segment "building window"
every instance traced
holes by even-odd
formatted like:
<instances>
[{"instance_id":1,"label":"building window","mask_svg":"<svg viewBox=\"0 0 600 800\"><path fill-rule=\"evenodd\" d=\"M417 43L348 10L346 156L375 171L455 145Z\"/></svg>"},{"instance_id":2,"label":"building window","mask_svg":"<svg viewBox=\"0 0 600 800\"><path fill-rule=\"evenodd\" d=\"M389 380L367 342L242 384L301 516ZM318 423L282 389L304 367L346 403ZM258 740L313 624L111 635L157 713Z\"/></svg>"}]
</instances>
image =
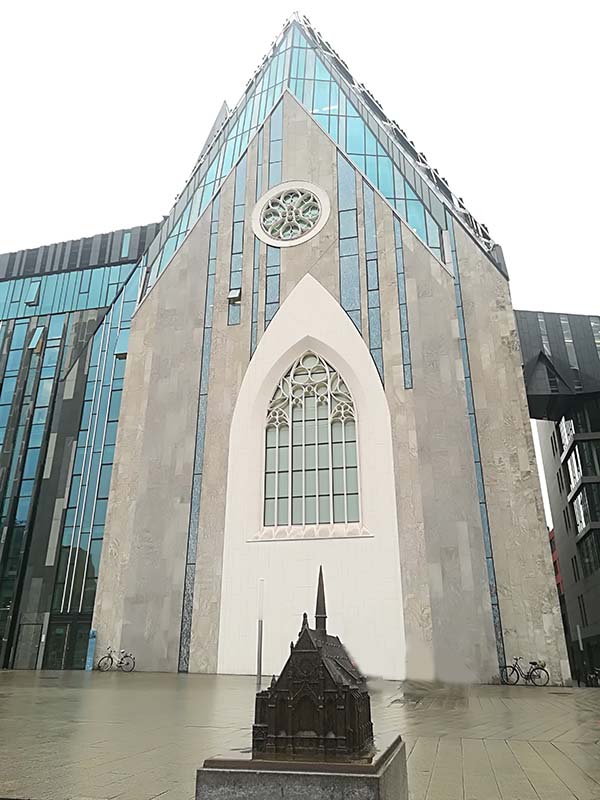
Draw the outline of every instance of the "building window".
<instances>
[{"instance_id":1,"label":"building window","mask_svg":"<svg viewBox=\"0 0 600 800\"><path fill-rule=\"evenodd\" d=\"M578 543L577 548L580 560L582 564L582 569L584 577L588 577L596 571L600 569L600 531L596 530L592 530L582 541Z\"/></svg>"},{"instance_id":2,"label":"building window","mask_svg":"<svg viewBox=\"0 0 600 800\"><path fill-rule=\"evenodd\" d=\"M308 352L297 360L278 384L268 407L265 440L264 526L301 525L358 522L359 506L356 419L353 400L349 390L339 373L316 353Z\"/></svg>"},{"instance_id":3,"label":"building window","mask_svg":"<svg viewBox=\"0 0 600 800\"><path fill-rule=\"evenodd\" d=\"M580 614L581 619L582 627L586 627L588 624L587 612L585 604L584 596L579 594L578 598L578 602Z\"/></svg>"},{"instance_id":4,"label":"building window","mask_svg":"<svg viewBox=\"0 0 600 800\"><path fill-rule=\"evenodd\" d=\"M563 449L566 449L575 433L575 428L573 420L563 417L560 422L559 428Z\"/></svg>"},{"instance_id":5,"label":"building window","mask_svg":"<svg viewBox=\"0 0 600 800\"><path fill-rule=\"evenodd\" d=\"M600 317L592 316L590 318L590 322L594 339L597 354L600 359Z\"/></svg>"},{"instance_id":6,"label":"building window","mask_svg":"<svg viewBox=\"0 0 600 800\"><path fill-rule=\"evenodd\" d=\"M312 229L321 217L321 206L318 196L312 192L306 190L290 188L279 192L268 200L261 213L260 218L261 227L266 234L272 238L286 241L299 238Z\"/></svg>"},{"instance_id":7,"label":"building window","mask_svg":"<svg viewBox=\"0 0 600 800\"><path fill-rule=\"evenodd\" d=\"M235 172L233 221L228 300L228 325L235 325L240 324L241 316L241 293L243 270L244 248L246 170L246 155L239 162Z\"/></svg>"},{"instance_id":8,"label":"building window","mask_svg":"<svg viewBox=\"0 0 600 800\"><path fill-rule=\"evenodd\" d=\"M578 582L580 579L579 567L578 566L577 558L578 557L574 556L571 558L571 562L573 573L573 577L575 582Z\"/></svg>"},{"instance_id":9,"label":"building window","mask_svg":"<svg viewBox=\"0 0 600 800\"><path fill-rule=\"evenodd\" d=\"M544 352L547 357L551 357L551 351L545 318L542 312L537 314L538 324L542 341L542 347Z\"/></svg>"}]
</instances>

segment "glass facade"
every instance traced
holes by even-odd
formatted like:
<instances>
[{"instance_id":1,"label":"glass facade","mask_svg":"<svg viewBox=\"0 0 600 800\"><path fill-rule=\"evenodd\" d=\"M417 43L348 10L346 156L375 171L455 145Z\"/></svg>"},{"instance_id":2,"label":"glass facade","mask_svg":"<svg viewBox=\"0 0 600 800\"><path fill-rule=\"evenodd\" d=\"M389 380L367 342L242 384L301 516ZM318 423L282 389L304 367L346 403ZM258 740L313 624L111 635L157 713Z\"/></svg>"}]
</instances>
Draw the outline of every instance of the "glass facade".
<instances>
[{"instance_id":1,"label":"glass facade","mask_svg":"<svg viewBox=\"0 0 600 800\"><path fill-rule=\"evenodd\" d=\"M380 306L378 260L375 211L375 196L373 191L367 183L363 181L364 229L366 265L369 341L370 351L383 381L384 375Z\"/></svg>"},{"instance_id":2,"label":"glass facade","mask_svg":"<svg viewBox=\"0 0 600 800\"><path fill-rule=\"evenodd\" d=\"M135 308L141 271L139 266L134 271L107 314L93 339L79 433L76 446L62 534L58 571L53 600L52 611L59 613L91 613L93 609L102 545L125 370L126 341L129 332L131 317Z\"/></svg>"},{"instance_id":3,"label":"glass facade","mask_svg":"<svg viewBox=\"0 0 600 800\"><path fill-rule=\"evenodd\" d=\"M116 265L5 281L0 282L0 319L4 320L49 314L64 313L86 309L93 309L110 305L131 271L129 263Z\"/></svg>"},{"instance_id":4,"label":"glass facade","mask_svg":"<svg viewBox=\"0 0 600 800\"><path fill-rule=\"evenodd\" d=\"M398 289L398 297L400 320L403 365L404 389L410 389L413 387L412 364L411 357L408 312L405 277L401 223L396 217L394 223L395 249L396 269Z\"/></svg>"},{"instance_id":5,"label":"glass facade","mask_svg":"<svg viewBox=\"0 0 600 800\"><path fill-rule=\"evenodd\" d=\"M241 315L241 294L244 254L245 201L246 183L246 156L244 156L237 166L235 176L231 255L230 266L229 289L228 325L236 325L240 323Z\"/></svg>"},{"instance_id":6,"label":"glass facade","mask_svg":"<svg viewBox=\"0 0 600 800\"><path fill-rule=\"evenodd\" d=\"M600 358L600 317L594 316L590 316L590 324L592 331L593 336L596 350L599 360Z\"/></svg>"},{"instance_id":7,"label":"glass facade","mask_svg":"<svg viewBox=\"0 0 600 800\"><path fill-rule=\"evenodd\" d=\"M219 224L220 195L212 202L206 292L204 299L204 331L201 358L199 397L191 500L187 542L186 561L179 655L179 671L188 671L191 633L191 625L196 567L196 557L200 516L202 479L204 459L204 451L212 336Z\"/></svg>"},{"instance_id":8,"label":"glass facade","mask_svg":"<svg viewBox=\"0 0 600 800\"><path fill-rule=\"evenodd\" d=\"M253 354L256 348L258 340L259 291L260 283L260 265L261 247L260 240L255 236L253 236L253 263L252 299L251 338L250 353ZM263 135L262 133L257 136L257 157L256 178L255 201L258 201L262 194L263 180Z\"/></svg>"},{"instance_id":9,"label":"glass facade","mask_svg":"<svg viewBox=\"0 0 600 800\"><path fill-rule=\"evenodd\" d=\"M132 231L125 231L117 241L119 262L0 280L0 465L4 477L0 482L0 641L1 666L42 666L36 658L45 634L49 639L44 664L81 667L81 653L87 651L87 637L93 607L114 448L120 391L125 362L116 360L115 352L127 348L123 336L136 303L137 283L142 267L136 269L134 260L124 261L132 248ZM65 486L50 511L39 507L40 492L58 480L52 470L58 441L64 427L74 430L73 455L65 458L62 468L55 470ZM108 236L68 243L68 252L89 260L105 250ZM87 375L87 386L79 402L69 394L82 363ZM27 592L31 572L37 568L40 575L37 607ZM36 251L38 262L51 249L60 256L65 247L58 245ZM135 229L136 250L147 229ZM77 266L71 257L67 258L66 267ZM48 553L38 552L42 542ZM33 267L26 259L24 270ZM65 404L73 409L66 415Z\"/></svg>"},{"instance_id":10,"label":"glass facade","mask_svg":"<svg viewBox=\"0 0 600 800\"><path fill-rule=\"evenodd\" d=\"M543 314L539 312L537 316L540 333L542 340L542 347L545 354L549 359L552 355L547 329L545 318Z\"/></svg>"},{"instance_id":11,"label":"glass facade","mask_svg":"<svg viewBox=\"0 0 600 800\"><path fill-rule=\"evenodd\" d=\"M280 97L285 88L289 89L353 163L399 214L439 260L444 261L442 231L447 228L444 203L439 192L416 165L416 159L404 139L393 136L343 74L339 63L311 42L298 23L294 22L285 31L250 83L244 96L203 156L177 203L148 251L148 269L141 294L148 291L165 268L193 225L244 152L250 140L272 112L269 144L268 185L272 187L281 181L282 142Z\"/></svg>"},{"instance_id":12,"label":"glass facade","mask_svg":"<svg viewBox=\"0 0 600 800\"><path fill-rule=\"evenodd\" d=\"M277 247L267 245L266 250L266 282L264 323L265 329L279 308L280 298L281 250Z\"/></svg>"},{"instance_id":13,"label":"glass facade","mask_svg":"<svg viewBox=\"0 0 600 800\"><path fill-rule=\"evenodd\" d=\"M592 530L582 541L578 543L578 551L584 577L588 577L600 569L600 530Z\"/></svg>"},{"instance_id":14,"label":"glass facade","mask_svg":"<svg viewBox=\"0 0 600 800\"><path fill-rule=\"evenodd\" d=\"M340 283L340 303L359 331L361 331L361 304L358 232L356 178L354 169L342 155L338 153L337 163L338 169L338 204Z\"/></svg>"}]
</instances>

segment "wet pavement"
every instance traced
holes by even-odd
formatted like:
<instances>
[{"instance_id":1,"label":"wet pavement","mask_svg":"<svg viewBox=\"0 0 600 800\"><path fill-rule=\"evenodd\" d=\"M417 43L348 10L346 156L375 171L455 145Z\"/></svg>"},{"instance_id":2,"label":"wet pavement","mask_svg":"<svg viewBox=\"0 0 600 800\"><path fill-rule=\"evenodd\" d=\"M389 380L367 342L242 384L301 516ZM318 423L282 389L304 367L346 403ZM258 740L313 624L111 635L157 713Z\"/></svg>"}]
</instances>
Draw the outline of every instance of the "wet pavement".
<instances>
[{"instance_id":1,"label":"wet pavement","mask_svg":"<svg viewBox=\"0 0 600 800\"><path fill-rule=\"evenodd\" d=\"M209 756L250 746L255 680L247 677L136 673L34 672L0 672L0 797L37 800L111 800L116 797L131 800L190 800L194 794L195 769ZM376 732L400 731L407 744L409 782L412 800L600 800L600 689L509 687L475 687L464 693L441 691L426 694L418 703L403 701L398 684L381 682L372 687L373 718Z\"/></svg>"}]
</instances>

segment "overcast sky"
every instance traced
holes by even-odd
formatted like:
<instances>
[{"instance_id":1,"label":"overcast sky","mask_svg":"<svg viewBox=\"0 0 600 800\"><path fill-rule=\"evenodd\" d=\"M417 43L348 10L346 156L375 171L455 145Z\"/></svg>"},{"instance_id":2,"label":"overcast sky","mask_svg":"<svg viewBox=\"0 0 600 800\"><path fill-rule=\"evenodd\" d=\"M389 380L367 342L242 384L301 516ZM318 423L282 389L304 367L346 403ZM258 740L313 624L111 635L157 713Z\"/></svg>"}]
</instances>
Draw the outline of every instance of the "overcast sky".
<instances>
[{"instance_id":1,"label":"overcast sky","mask_svg":"<svg viewBox=\"0 0 600 800\"><path fill-rule=\"evenodd\" d=\"M357 80L362 81L408 134L505 250L515 307L581 313L600 313L597 190L600 174L598 110L598 2L510 0L488 3L472 0L344 3L308 0L300 9L346 61ZM0 5L0 93L0 253L160 220L181 190L224 98L232 107L286 18L298 7L288 3L112 0L4 0Z\"/></svg>"}]
</instances>

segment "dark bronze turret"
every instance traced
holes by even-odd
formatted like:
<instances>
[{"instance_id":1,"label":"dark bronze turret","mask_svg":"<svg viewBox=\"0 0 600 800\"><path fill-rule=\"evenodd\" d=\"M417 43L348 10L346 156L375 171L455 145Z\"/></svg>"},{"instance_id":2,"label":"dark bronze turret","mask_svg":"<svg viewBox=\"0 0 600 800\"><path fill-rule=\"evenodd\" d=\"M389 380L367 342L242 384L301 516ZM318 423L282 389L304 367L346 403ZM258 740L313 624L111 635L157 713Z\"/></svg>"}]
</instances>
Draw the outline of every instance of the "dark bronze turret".
<instances>
[{"instance_id":1,"label":"dark bronze turret","mask_svg":"<svg viewBox=\"0 0 600 800\"><path fill-rule=\"evenodd\" d=\"M327 634L325 596L323 574L320 568L319 575L314 630L309 627L308 618L305 612L296 645L291 644L290 655L278 679L274 677L269 688L256 694L252 755L253 759L293 759L345 761L369 756L373 749L373 728L371 720L370 701L366 681L348 654L338 637Z\"/></svg>"}]
</instances>

